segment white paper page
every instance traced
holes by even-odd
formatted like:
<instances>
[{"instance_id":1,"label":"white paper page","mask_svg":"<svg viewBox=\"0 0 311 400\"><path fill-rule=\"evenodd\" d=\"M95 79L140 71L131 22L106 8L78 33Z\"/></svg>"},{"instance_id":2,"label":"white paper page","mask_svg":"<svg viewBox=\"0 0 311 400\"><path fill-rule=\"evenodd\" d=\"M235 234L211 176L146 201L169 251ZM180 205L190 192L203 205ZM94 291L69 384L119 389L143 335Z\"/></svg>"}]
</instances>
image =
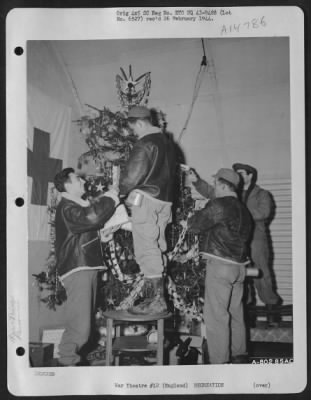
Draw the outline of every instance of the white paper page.
<instances>
[{"instance_id":1,"label":"white paper page","mask_svg":"<svg viewBox=\"0 0 311 400\"><path fill-rule=\"evenodd\" d=\"M7 247L8 361L8 385L11 393L21 396L116 394L121 395L199 394L254 393L293 393L303 391L307 381L306 312L306 283L305 182L304 70L304 14L298 7L236 7L212 8L196 7L158 8L65 9L15 9L10 12L6 20L7 38L6 45L7 67ZM193 70L188 80L179 82L180 87L188 85L189 93L181 108L166 103L166 96L157 91L159 73L171 76L183 66L171 60L168 47L163 46L163 55L159 50L156 40L166 41L175 40L173 48L181 46L181 41L187 39L200 43L203 37L205 44L212 43L213 51L232 38L232 46L237 46L237 39L247 40L246 47L258 46L256 40L262 39L260 46L270 46L274 38L289 38L286 52L289 69L290 117L285 128L290 134L290 174L292 193L291 207L292 223L292 271L293 333L294 349L293 360L284 359L277 364L266 360L248 365L219 365L111 366L58 368L54 367L36 368L29 365L29 289L32 280L28 263L29 255L29 238L28 212L30 205L27 180L27 89L27 47L36 41L47 41L57 46L57 41L66 41L67 57L65 64L73 59L77 41L89 41L81 57L81 65L91 58L97 63L96 50L100 45L104 53L106 42L114 40L114 50L111 54L116 58L107 59L103 73L113 63L125 68L132 63L135 74L151 71L153 102L163 109L180 116L174 128L177 136L184 125L191 101L192 91L202 55L201 50L193 61ZM234 154L220 153L221 144L231 139L219 136L219 148L212 149L206 160L207 164L218 151L220 163L234 160ZM127 41L146 41L141 48L133 46L133 55L130 59L122 53ZM227 132L231 127L223 124L222 114L216 111L214 117L220 132ZM135 57L140 55L140 51L146 54L146 61L142 71L135 70ZM243 122L243 114L251 111L241 104L241 112L231 115L231 123ZM230 66L232 75L238 74L239 65L228 58L220 62ZM269 142L260 148L262 164L268 159ZM96 79L90 76L86 79L102 85L103 97L107 83L101 81L99 72ZM194 142L185 132L181 145L186 147ZM218 65L214 65L217 74L218 86L222 83L222 74L226 70L218 70ZM77 104L88 103L88 98L78 99L74 88L72 95ZM202 117L202 132L214 121ZM150 66L153 50L159 54L157 63ZM25 205L19 208L14 201L18 198L24 198ZM116 98L102 102L102 106L118 103ZM166 91L179 93L177 82ZM14 49L19 46L25 51L19 56L14 53ZM21 348L27 350L23 356L18 356L16 351ZM194 146L192 150L192 165L196 163ZM77 68L73 79L79 81L79 68ZM255 126L264 125L266 121L254 121ZM120 71L116 69L111 76L111 82ZM253 53L249 63L255 62L256 57ZM213 170L224 165L214 164ZM275 54L280 49L276 43ZM271 106L271 113L278 112ZM30 221L34 228L37 221ZM198 152L200 147L199 141L196 146ZM236 147L244 146L243 142Z\"/></svg>"}]
</instances>

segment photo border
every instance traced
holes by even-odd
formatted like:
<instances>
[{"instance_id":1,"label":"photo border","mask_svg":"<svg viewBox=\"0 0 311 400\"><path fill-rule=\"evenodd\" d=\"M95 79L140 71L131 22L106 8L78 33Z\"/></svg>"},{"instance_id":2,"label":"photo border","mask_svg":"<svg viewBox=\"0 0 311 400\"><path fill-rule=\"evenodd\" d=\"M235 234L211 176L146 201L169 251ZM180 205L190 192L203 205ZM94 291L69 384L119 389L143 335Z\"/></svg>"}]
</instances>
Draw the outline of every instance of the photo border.
<instances>
[{"instance_id":1,"label":"photo border","mask_svg":"<svg viewBox=\"0 0 311 400\"><path fill-rule=\"evenodd\" d=\"M307 166L309 162L309 168L310 166L310 159L308 158L310 147L310 142L307 141L307 136L306 139L306 148L305 146L307 156L306 163ZM308 179L308 184L309 186L310 171L310 167L308 171L306 171L306 175ZM300 185L301 187L301 181L298 186L292 188L294 193L294 189L299 189ZM19 369L23 369L24 366L19 363L19 366L16 367ZM14 199L14 197L8 197L8 202L9 204L10 200ZM307 212L306 215L309 223L310 216ZM308 260L310 256L310 251L308 248L308 256ZM309 274L309 278L308 283L310 283L310 272L308 272ZM310 307L310 298L308 302L309 306ZM308 192L307 195L307 199L310 199L308 195ZM171 392L170 392L170 394L176 394ZM9 350L11 350L10 346L9 345ZM309 357L310 355L310 350L309 352ZM307 299L306 297L306 301L307 303ZM237 368L239 367L235 367L233 368ZM281 392L277 392L275 393L279 393ZM115 393L118 394L120 393ZM140 394L142 393L137 393ZM8 208L10 208L9 206ZM309 295L308 297L310 297ZM310 309L309 307L309 311ZM121 394L123 394L122 392ZM200 394L199 392L198 394ZM202 392L201 394L203 394Z\"/></svg>"}]
</instances>

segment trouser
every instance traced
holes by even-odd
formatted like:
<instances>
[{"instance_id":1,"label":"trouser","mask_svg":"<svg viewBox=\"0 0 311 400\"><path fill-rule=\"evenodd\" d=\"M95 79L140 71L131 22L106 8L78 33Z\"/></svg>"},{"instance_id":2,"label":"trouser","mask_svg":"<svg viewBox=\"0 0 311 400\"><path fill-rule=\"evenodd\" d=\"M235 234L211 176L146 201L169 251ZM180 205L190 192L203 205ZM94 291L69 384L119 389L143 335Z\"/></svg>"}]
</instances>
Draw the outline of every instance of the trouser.
<instances>
[{"instance_id":1,"label":"trouser","mask_svg":"<svg viewBox=\"0 0 311 400\"><path fill-rule=\"evenodd\" d=\"M91 328L91 322L95 309L97 281L97 270L84 270L75 272L63 279L63 284L66 290L67 299L64 304L65 310L65 330L62 336L61 342L59 346L59 363L66 365L76 365L81 359L79 352L83 346L87 343L90 336Z\"/></svg>"},{"instance_id":2,"label":"trouser","mask_svg":"<svg viewBox=\"0 0 311 400\"><path fill-rule=\"evenodd\" d=\"M218 364L230 362L230 357L246 354L246 332L244 320L244 315L242 299L243 295L243 284L245 277L245 265L231 264L218 260L205 260L206 264L205 294L204 313L204 320L206 327L206 338L208 349L210 364Z\"/></svg>"},{"instance_id":3,"label":"trouser","mask_svg":"<svg viewBox=\"0 0 311 400\"><path fill-rule=\"evenodd\" d=\"M267 305L270 304L277 304L280 300L279 296L275 291L273 287L273 283L271 271L269 267L270 252L268 244L266 240L253 240L251 244L251 256L254 266L255 267L261 270L261 276L257 278L253 281L259 297L262 302Z\"/></svg>"},{"instance_id":4,"label":"trouser","mask_svg":"<svg viewBox=\"0 0 311 400\"><path fill-rule=\"evenodd\" d=\"M166 263L166 258L165 253L167 249L167 245L165 237L165 230L167 225L171 218L171 203L158 201L145 196L144 195L140 206L132 205L132 229L134 250L136 261L139 264L141 271L148 278L152 278L161 277Z\"/></svg>"}]
</instances>

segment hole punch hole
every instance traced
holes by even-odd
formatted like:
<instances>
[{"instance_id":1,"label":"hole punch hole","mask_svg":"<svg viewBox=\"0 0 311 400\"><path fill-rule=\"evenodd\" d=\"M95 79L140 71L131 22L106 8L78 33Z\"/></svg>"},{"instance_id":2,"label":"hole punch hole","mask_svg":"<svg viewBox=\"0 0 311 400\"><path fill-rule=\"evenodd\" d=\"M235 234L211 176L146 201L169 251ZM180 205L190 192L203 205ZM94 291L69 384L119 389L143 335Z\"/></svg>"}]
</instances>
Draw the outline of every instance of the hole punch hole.
<instances>
[{"instance_id":1,"label":"hole punch hole","mask_svg":"<svg viewBox=\"0 0 311 400\"><path fill-rule=\"evenodd\" d=\"M20 197L16 198L15 202L16 206L21 207L24 205L24 199Z\"/></svg>"},{"instance_id":2,"label":"hole punch hole","mask_svg":"<svg viewBox=\"0 0 311 400\"><path fill-rule=\"evenodd\" d=\"M19 46L14 49L15 54L19 56L23 54L24 50L22 47Z\"/></svg>"},{"instance_id":3,"label":"hole punch hole","mask_svg":"<svg viewBox=\"0 0 311 400\"><path fill-rule=\"evenodd\" d=\"M18 347L16 350L16 354L19 356L23 356L25 353L25 349L22 347Z\"/></svg>"}]
</instances>

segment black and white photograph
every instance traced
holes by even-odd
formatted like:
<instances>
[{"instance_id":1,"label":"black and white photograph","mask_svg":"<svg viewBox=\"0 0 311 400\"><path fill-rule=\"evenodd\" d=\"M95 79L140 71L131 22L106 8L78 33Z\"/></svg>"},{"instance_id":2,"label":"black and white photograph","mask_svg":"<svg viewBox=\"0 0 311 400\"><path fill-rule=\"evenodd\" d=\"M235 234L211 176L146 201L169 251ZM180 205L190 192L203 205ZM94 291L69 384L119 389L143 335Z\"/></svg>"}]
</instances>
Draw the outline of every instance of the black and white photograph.
<instances>
[{"instance_id":1,"label":"black and white photograph","mask_svg":"<svg viewBox=\"0 0 311 400\"><path fill-rule=\"evenodd\" d=\"M71 10L14 10L7 20L8 68L8 164L8 328L9 390L16 395L124 394L279 393L302 391L306 384L305 187L303 16L298 7L190 8L142 8Z\"/></svg>"}]
</instances>

